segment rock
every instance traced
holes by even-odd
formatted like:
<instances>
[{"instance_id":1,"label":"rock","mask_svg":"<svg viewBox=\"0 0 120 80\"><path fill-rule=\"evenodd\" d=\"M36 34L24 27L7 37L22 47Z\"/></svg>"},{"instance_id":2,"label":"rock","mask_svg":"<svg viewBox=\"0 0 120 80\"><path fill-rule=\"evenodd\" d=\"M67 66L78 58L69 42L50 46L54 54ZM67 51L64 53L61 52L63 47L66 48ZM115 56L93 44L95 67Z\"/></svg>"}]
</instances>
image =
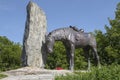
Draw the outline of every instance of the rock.
<instances>
[{"instance_id":1,"label":"rock","mask_svg":"<svg viewBox=\"0 0 120 80\"><path fill-rule=\"evenodd\" d=\"M44 64L45 50L44 51L45 47L44 48L45 44L45 36L46 32L47 22L45 14L42 10L43 9L40 9L38 5L30 1L28 5L27 6L27 18L25 28L23 40L23 46L22 59L21 57L22 61L22 65L24 66L28 66L33 67L43 68Z\"/></svg>"}]
</instances>

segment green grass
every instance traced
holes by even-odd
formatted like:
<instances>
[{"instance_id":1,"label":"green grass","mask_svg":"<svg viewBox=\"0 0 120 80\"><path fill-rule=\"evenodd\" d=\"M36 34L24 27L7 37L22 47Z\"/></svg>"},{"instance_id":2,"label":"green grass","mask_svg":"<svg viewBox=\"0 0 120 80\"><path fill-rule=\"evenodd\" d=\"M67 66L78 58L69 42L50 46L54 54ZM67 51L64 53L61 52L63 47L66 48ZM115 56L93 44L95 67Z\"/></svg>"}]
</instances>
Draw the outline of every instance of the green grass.
<instances>
[{"instance_id":1,"label":"green grass","mask_svg":"<svg viewBox=\"0 0 120 80\"><path fill-rule=\"evenodd\" d=\"M105 66L100 69L93 68L91 71L92 72L81 73L83 72L75 72L75 75L71 75L65 76L56 77L55 80L120 80L120 65L118 66L119 65L115 66Z\"/></svg>"},{"instance_id":2,"label":"green grass","mask_svg":"<svg viewBox=\"0 0 120 80\"><path fill-rule=\"evenodd\" d=\"M7 77L7 75L1 74L0 75L0 79Z\"/></svg>"}]
</instances>

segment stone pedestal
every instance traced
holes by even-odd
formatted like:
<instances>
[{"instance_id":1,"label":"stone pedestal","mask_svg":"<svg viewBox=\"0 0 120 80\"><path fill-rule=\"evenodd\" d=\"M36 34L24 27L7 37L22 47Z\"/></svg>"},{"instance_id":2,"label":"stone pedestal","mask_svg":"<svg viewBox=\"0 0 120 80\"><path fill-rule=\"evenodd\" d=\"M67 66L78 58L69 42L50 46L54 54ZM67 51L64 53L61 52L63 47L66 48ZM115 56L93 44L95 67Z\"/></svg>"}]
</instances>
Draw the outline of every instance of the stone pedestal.
<instances>
[{"instance_id":1,"label":"stone pedestal","mask_svg":"<svg viewBox=\"0 0 120 80\"><path fill-rule=\"evenodd\" d=\"M44 44L45 46L45 38L47 23L45 13L40 9L38 5L30 1L28 5L27 6L27 17L26 22L24 35L23 42L23 46L22 61L22 65L25 66L35 67L42 68L44 64L43 58L44 56L42 55L45 55L45 51L44 48L45 50Z\"/></svg>"},{"instance_id":2,"label":"stone pedestal","mask_svg":"<svg viewBox=\"0 0 120 80\"><path fill-rule=\"evenodd\" d=\"M55 80L55 77L58 76L65 76L69 74L69 75L73 75L75 73L73 73L69 70L49 70L37 68L26 67L22 67L24 68L21 68L13 70L8 71L1 73L7 75L8 77L1 79L4 80Z\"/></svg>"}]
</instances>

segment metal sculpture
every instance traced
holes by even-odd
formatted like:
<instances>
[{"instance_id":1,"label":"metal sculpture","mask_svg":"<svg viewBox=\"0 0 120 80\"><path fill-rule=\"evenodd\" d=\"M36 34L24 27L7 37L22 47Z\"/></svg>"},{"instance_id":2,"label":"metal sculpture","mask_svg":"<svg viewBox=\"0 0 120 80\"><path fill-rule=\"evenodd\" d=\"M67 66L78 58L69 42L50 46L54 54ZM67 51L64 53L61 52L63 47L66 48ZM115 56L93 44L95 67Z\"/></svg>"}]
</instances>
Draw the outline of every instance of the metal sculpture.
<instances>
[{"instance_id":1,"label":"metal sculpture","mask_svg":"<svg viewBox=\"0 0 120 80\"><path fill-rule=\"evenodd\" d=\"M66 49L66 52L68 60L69 65L69 69L73 71L74 69L74 56L75 48L83 48L83 49L85 53L85 55L88 61L88 70L90 70L90 61L89 50L91 49L93 52L95 58L94 62L95 60L95 65L99 67L100 67L100 63L98 54L97 53L96 45L96 41L95 37L91 34L89 33L85 33L83 29L80 29L80 30L75 27L71 26L70 27L57 29L51 32L47 35L46 42L47 49L48 53L52 53L53 52L53 48L55 41L62 41Z\"/></svg>"}]
</instances>

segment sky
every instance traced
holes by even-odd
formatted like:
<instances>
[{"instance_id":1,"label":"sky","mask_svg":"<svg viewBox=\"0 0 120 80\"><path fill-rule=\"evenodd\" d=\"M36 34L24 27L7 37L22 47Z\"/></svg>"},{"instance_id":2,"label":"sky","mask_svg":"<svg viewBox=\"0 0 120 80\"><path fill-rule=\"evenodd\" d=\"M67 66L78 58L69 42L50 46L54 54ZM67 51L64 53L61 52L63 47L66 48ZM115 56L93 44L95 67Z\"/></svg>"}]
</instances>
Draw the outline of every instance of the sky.
<instances>
[{"instance_id":1,"label":"sky","mask_svg":"<svg viewBox=\"0 0 120 80\"><path fill-rule=\"evenodd\" d=\"M113 19L114 19L115 15L116 7L118 3L120 0L31 0L32 1L38 4L43 11L44 11L47 18L47 33L48 33L53 30L58 28L67 27L71 25L74 26L78 27L80 30L80 28L84 29L85 32L93 32L96 30L100 30L104 32L105 32L104 26L106 25L110 26L109 23L108 18ZM30 0L0 0L0 36L5 36L12 41L21 43L22 44L24 32L25 27L26 15L26 7L28 3Z\"/></svg>"}]
</instances>

